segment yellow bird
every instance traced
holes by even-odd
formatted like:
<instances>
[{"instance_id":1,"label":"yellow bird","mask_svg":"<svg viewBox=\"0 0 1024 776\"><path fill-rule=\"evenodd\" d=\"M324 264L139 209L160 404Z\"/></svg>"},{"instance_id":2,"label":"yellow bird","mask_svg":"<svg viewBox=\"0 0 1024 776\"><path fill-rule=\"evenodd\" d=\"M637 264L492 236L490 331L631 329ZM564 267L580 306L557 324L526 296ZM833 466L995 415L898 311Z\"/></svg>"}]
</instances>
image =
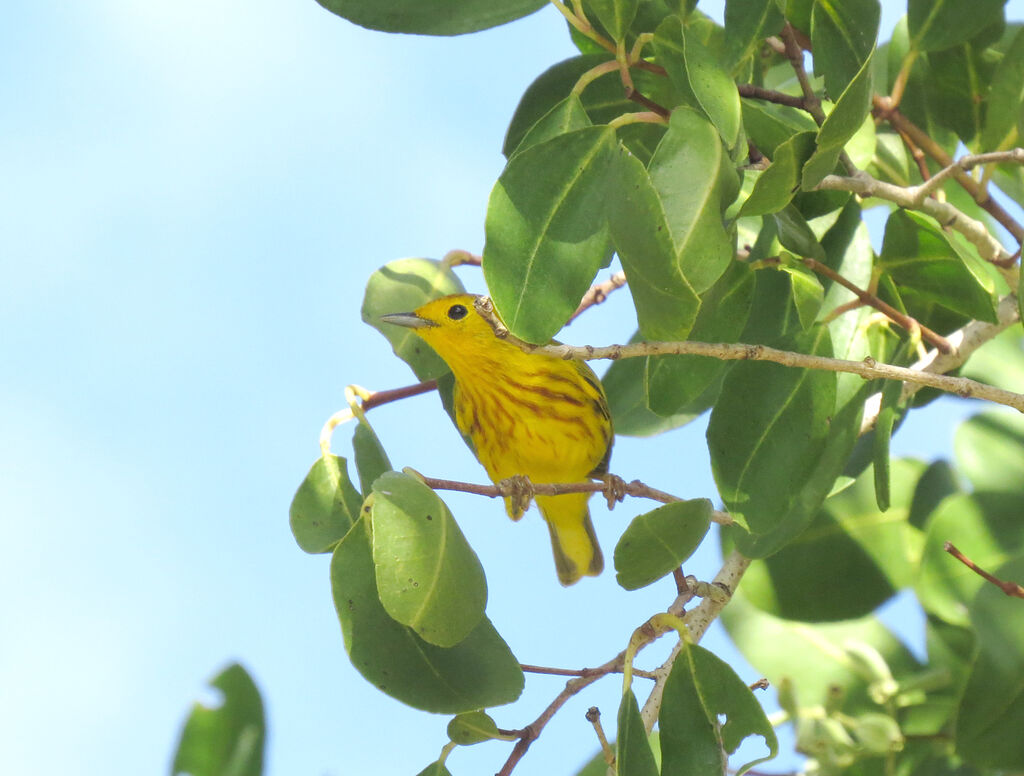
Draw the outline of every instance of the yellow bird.
<instances>
[{"instance_id":1,"label":"yellow bird","mask_svg":"<svg viewBox=\"0 0 1024 776\"><path fill-rule=\"evenodd\" d=\"M476 311L474 294L459 294L436 299L411 312L381 316L384 321L412 329L450 366L455 379L454 401L458 428L473 441L478 458L494 483L523 474L536 484L575 482L606 474L613 440L612 422L601 382L586 363L539 354L527 354L517 346L496 337L489 323ZM599 575L604 563L589 514L587 493L535 497L549 528L558 576L562 585L572 585L584 575ZM506 497L506 510L513 521L522 517L522 507Z\"/></svg>"}]
</instances>

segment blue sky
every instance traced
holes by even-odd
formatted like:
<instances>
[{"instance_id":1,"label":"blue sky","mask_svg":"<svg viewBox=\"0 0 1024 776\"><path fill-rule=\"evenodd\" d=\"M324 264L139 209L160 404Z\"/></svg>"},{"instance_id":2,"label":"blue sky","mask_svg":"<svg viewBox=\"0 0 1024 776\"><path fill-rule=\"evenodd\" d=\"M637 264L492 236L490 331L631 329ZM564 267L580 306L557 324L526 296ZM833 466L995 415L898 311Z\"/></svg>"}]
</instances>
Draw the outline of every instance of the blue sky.
<instances>
[{"instance_id":1,"label":"blue sky","mask_svg":"<svg viewBox=\"0 0 1024 776\"><path fill-rule=\"evenodd\" d=\"M286 518L291 495L316 456L319 426L342 403L346 383L384 389L413 382L411 373L358 315L364 284L372 270L395 257L481 249L487 195L501 169L502 135L521 92L547 66L574 53L552 9L494 31L449 40L386 35L354 27L309 0L15 2L0 29L0 364L0 687L0 772L117 775L166 771L182 718L210 675L234 658L249 667L264 693L270 724L268 774L416 773L441 750L447 718L412 711L372 689L347 662L330 598L326 557L307 557L293 544ZM628 596L609 573L564 591L557 583L539 516L513 525L495 502L454 495L446 498L485 565L490 587L489 615L523 662L570 667L599 664L622 648L631 628L672 600L670 581ZM432 395L373 411L371 417L395 464L454 479L485 480ZM684 496L714 496L700 422L654 441L618 440L612 469ZM611 679L560 712L516 773L570 773L596 745L581 714L592 704L614 717L619 683ZM948 401L899 432L896 450L929 458L948 453L952 432L947 416L965 417L972 405ZM623 341L636 325L624 291L573 325L563 339L574 343ZM523 703L494 713L504 727L522 727L556 694L561 681L531 676ZM508 752L503 744L457 751L448 761L455 774L495 772ZM651 505L627 502L610 514L595 501L593 509L607 555L628 519ZM710 547L687 570L709 579L718 563ZM460 270L470 290L484 291L477 269ZM334 450L346 455L349 429L341 429ZM732 660L719 634L707 643ZM887 6L883 29L896 17Z\"/></svg>"}]
</instances>

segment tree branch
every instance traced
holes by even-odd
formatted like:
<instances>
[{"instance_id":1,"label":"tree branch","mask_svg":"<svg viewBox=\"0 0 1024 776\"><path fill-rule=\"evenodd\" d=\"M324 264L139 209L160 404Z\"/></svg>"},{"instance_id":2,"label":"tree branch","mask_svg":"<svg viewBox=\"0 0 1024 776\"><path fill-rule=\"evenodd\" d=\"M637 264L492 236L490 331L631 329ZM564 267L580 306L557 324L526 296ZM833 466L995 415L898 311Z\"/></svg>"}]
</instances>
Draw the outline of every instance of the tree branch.
<instances>
[{"instance_id":1,"label":"tree branch","mask_svg":"<svg viewBox=\"0 0 1024 776\"><path fill-rule=\"evenodd\" d=\"M974 572L990 583L1001 589L1008 596L1015 597L1024 599L1024 588L1019 584L1014 582L1001 580L980 567L960 551L950 542L947 541L944 544L944 550Z\"/></svg>"},{"instance_id":2,"label":"tree branch","mask_svg":"<svg viewBox=\"0 0 1024 776\"><path fill-rule=\"evenodd\" d=\"M627 281L625 272L619 271L610 276L608 280L592 286L586 293L577 309L569 318L566 325L571 323L586 310L592 307L603 303L612 292L626 285Z\"/></svg>"}]
</instances>

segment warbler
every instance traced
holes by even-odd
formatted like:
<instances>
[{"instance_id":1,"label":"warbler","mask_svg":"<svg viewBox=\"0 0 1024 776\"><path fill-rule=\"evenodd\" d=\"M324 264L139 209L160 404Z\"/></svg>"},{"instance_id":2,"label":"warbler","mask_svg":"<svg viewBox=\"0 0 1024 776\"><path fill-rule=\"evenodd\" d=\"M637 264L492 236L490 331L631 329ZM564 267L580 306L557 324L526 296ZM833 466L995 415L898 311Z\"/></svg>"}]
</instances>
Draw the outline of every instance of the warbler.
<instances>
[{"instance_id":1,"label":"warbler","mask_svg":"<svg viewBox=\"0 0 1024 776\"><path fill-rule=\"evenodd\" d=\"M576 482L607 474L613 439L613 429L608 404L600 380L586 363L538 353L526 353L517 346L496 336L489 322L476 310L477 295L457 294L433 300L411 312L384 315L381 320L412 329L450 366L455 379L454 402L457 427L472 441L477 457L495 484L520 474L539 484ZM535 500L549 529L558 578L564 586L572 585L585 575L598 575L605 565L588 510L589 493L536 496ZM515 499L506 497L505 502L509 517L517 521L524 512Z\"/></svg>"}]
</instances>

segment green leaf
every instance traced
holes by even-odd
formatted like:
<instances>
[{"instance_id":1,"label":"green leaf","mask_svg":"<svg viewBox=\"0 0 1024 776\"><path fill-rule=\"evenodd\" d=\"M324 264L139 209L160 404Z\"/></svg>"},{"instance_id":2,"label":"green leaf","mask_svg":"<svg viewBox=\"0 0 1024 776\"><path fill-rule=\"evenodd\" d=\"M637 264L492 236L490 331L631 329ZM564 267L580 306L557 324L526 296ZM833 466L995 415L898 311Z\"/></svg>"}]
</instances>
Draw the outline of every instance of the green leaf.
<instances>
[{"instance_id":1,"label":"green leaf","mask_svg":"<svg viewBox=\"0 0 1024 776\"><path fill-rule=\"evenodd\" d=\"M820 282L815 274L800 264L783 264L778 269L789 275L792 291L793 301L801 327L806 330L814 324L821 309L824 296L824 290Z\"/></svg>"},{"instance_id":2,"label":"green leaf","mask_svg":"<svg viewBox=\"0 0 1024 776\"><path fill-rule=\"evenodd\" d=\"M936 51L949 48L971 39L980 31L1002 19L1005 0L973 0L969 3L962 0L908 0L907 19L911 48L922 51Z\"/></svg>"},{"instance_id":3,"label":"green leaf","mask_svg":"<svg viewBox=\"0 0 1024 776\"><path fill-rule=\"evenodd\" d=\"M683 642L666 684L659 722L663 774L709 774L726 772L727 755L735 751L744 739L752 735L761 736L769 751L767 755L748 762L738 768L736 772L739 776L755 765L770 759L778 753L778 743L774 730L752 692L726 662L699 646ZM724 724L719 722L720 716L725 718Z\"/></svg>"},{"instance_id":4,"label":"green leaf","mask_svg":"<svg viewBox=\"0 0 1024 776\"><path fill-rule=\"evenodd\" d=\"M730 0L725 3L724 24L728 67L734 71L738 64L756 52L765 38L776 33L781 29L783 20L774 0Z\"/></svg>"},{"instance_id":5,"label":"green leaf","mask_svg":"<svg viewBox=\"0 0 1024 776\"><path fill-rule=\"evenodd\" d=\"M824 259L824 250L807 221L796 207L791 204L772 215L776 225L779 242L799 257L814 258L820 261Z\"/></svg>"},{"instance_id":6,"label":"green leaf","mask_svg":"<svg viewBox=\"0 0 1024 776\"><path fill-rule=\"evenodd\" d=\"M372 521L373 555L377 586L382 606L393 619L412 628L424 641L443 647L451 647L461 642L476 628L483 616L487 595L486 583L481 565L445 504L434 491L412 476L397 472L387 472L373 483Z\"/></svg>"},{"instance_id":7,"label":"green leaf","mask_svg":"<svg viewBox=\"0 0 1024 776\"><path fill-rule=\"evenodd\" d=\"M193 776L258 776L262 775L266 733L264 711L259 691L249 674L240 664L232 663L209 682L219 692L222 700L219 706L208 707L196 702L186 721L179 740L171 770L174 775L187 773Z\"/></svg>"},{"instance_id":8,"label":"green leaf","mask_svg":"<svg viewBox=\"0 0 1024 776\"><path fill-rule=\"evenodd\" d=\"M544 0L316 0L324 8L354 23L367 28L389 32L435 35L454 35L477 31L497 26L530 14L545 5Z\"/></svg>"},{"instance_id":9,"label":"green leaf","mask_svg":"<svg viewBox=\"0 0 1024 776\"><path fill-rule=\"evenodd\" d=\"M954 448L959 471L968 478L976 490L993 491L1002 491L1024 494L1024 418L1019 413L992 411L974 416L956 428Z\"/></svg>"},{"instance_id":10,"label":"green leaf","mask_svg":"<svg viewBox=\"0 0 1024 776\"><path fill-rule=\"evenodd\" d=\"M470 745L501 737L495 722L489 715L482 711L472 711L459 714L450 721L447 727L447 734L450 740L459 745Z\"/></svg>"},{"instance_id":11,"label":"green leaf","mask_svg":"<svg viewBox=\"0 0 1024 776\"><path fill-rule=\"evenodd\" d=\"M440 261L418 258L407 258L390 262L372 274L368 281L361 312L363 321L380 331L390 342L396 355L408 363L420 381L436 378L449 371L447 366L422 339L410 329L381 322L379 318L384 314L412 311L427 302L445 295L464 292L464 288L458 277Z\"/></svg>"},{"instance_id":12,"label":"green leaf","mask_svg":"<svg viewBox=\"0 0 1024 776\"><path fill-rule=\"evenodd\" d=\"M811 156L815 147L815 132L805 131L794 134L777 146L770 166L759 176L749 197L738 212L740 216L762 215L779 211L789 204L800 185L800 172L806 162Z\"/></svg>"},{"instance_id":13,"label":"green leaf","mask_svg":"<svg viewBox=\"0 0 1024 776\"><path fill-rule=\"evenodd\" d=\"M670 573L688 559L700 544L709 529L712 509L711 502L705 498L667 504L633 519L620 538L614 552L614 561L617 582L628 591L646 586Z\"/></svg>"},{"instance_id":14,"label":"green leaf","mask_svg":"<svg viewBox=\"0 0 1024 776\"><path fill-rule=\"evenodd\" d=\"M731 77L721 66L716 58L701 41L695 29L691 27L684 27L678 17L668 16L655 33L654 46L659 62L663 63L674 86L683 94L691 94L695 102L712 122L727 147L731 148L736 144L741 124L741 106L735 83Z\"/></svg>"},{"instance_id":15,"label":"green leaf","mask_svg":"<svg viewBox=\"0 0 1024 776\"><path fill-rule=\"evenodd\" d=\"M328 455L317 459L296 492L289 510L290 527L299 547L307 553L321 553L331 551L336 543L344 536L359 517L362 502L362 498L349 479L346 460L340 456Z\"/></svg>"},{"instance_id":16,"label":"green leaf","mask_svg":"<svg viewBox=\"0 0 1024 776\"><path fill-rule=\"evenodd\" d=\"M903 210L892 211L887 221L878 267L904 292L911 291L918 297L970 317L989 322L996 322L995 296L987 277L976 265L978 259L970 254L926 217Z\"/></svg>"},{"instance_id":17,"label":"green leaf","mask_svg":"<svg viewBox=\"0 0 1024 776\"><path fill-rule=\"evenodd\" d=\"M711 358L683 355L666 355L629 360L640 361L644 366L643 386L648 408L662 417L670 417L694 402L720 378L729 365L725 362ZM755 285L754 274L747 263L734 261L718 281L703 296L697 317L689 336L693 341L732 343L738 341L749 314Z\"/></svg>"},{"instance_id":18,"label":"green leaf","mask_svg":"<svg viewBox=\"0 0 1024 776\"><path fill-rule=\"evenodd\" d=\"M1010 597L994 585L986 583L972 603L971 620L976 632L979 650L964 692L957 718L955 739L958 753L973 764L1011 771L1024 768L1024 738L1020 734L1020 721L1024 712L1024 607L1020 598ZM991 570L997 578L1007 581L1024 582L1024 555Z\"/></svg>"},{"instance_id":19,"label":"green leaf","mask_svg":"<svg viewBox=\"0 0 1024 776\"><path fill-rule=\"evenodd\" d=\"M833 623L811 624L780 619L757 609L745 597L749 582L745 580L722 613L721 619L737 647L759 673L764 676L777 688L789 683L800 707L812 707L827 704L848 713L879 710L877 704L869 695L869 685L875 680L864 675L861 667L851 660L847 647L863 645L878 653L893 676L898 678L919 672L920 666L904 645L873 616Z\"/></svg>"},{"instance_id":20,"label":"green leaf","mask_svg":"<svg viewBox=\"0 0 1024 776\"><path fill-rule=\"evenodd\" d=\"M517 153L560 135L591 126L591 122L578 96L573 94L558 103L535 123L525 134L513 153Z\"/></svg>"},{"instance_id":21,"label":"green leaf","mask_svg":"<svg viewBox=\"0 0 1024 776\"><path fill-rule=\"evenodd\" d=\"M676 251L662 200L642 163L625 149L620 146L619 175L621 198L609 211L610 225L617 252L630 279L629 287L643 335L652 340L685 340L696 318L701 301L679 268Z\"/></svg>"},{"instance_id":22,"label":"green leaf","mask_svg":"<svg viewBox=\"0 0 1024 776\"><path fill-rule=\"evenodd\" d=\"M911 584L921 551L922 537L907 524L915 488L925 467L921 462L902 459L894 461L893 495L890 509L883 513L875 505L872 471L866 470L847 488L827 499L808 527L791 542L770 557L752 562L744 577L743 589L749 601L765 612L784 619L815 622L851 619L868 614L892 596L896 590Z\"/></svg>"},{"instance_id":23,"label":"green leaf","mask_svg":"<svg viewBox=\"0 0 1024 776\"><path fill-rule=\"evenodd\" d=\"M774 160L779 146L799 133L808 131L817 133L818 127L806 112L791 107L747 98L741 100L743 126L749 138L765 155Z\"/></svg>"},{"instance_id":24,"label":"green leaf","mask_svg":"<svg viewBox=\"0 0 1024 776\"><path fill-rule=\"evenodd\" d=\"M982 578L944 551L945 542L952 542L958 549L982 568L993 569L1010 560L1021 556L1024 551L1024 522L1019 518L1024 511L1024 497L1021 493L977 491L971 494L958 494L946 498L932 514L927 524L924 548L915 590L924 609L954 625L969 626L968 606L985 582Z\"/></svg>"},{"instance_id":25,"label":"green leaf","mask_svg":"<svg viewBox=\"0 0 1024 776\"><path fill-rule=\"evenodd\" d=\"M554 108L568 98L582 75L593 68L612 59L610 53L602 51L568 59L554 65L534 80L523 95L514 113L505 137L502 152L508 157L521 146L525 135ZM620 76L615 72L610 72L589 83L578 99L593 124L604 124L624 113L642 111L643 107L625 97ZM636 90L661 104L676 105L677 98L668 94L669 86L665 77L636 69L632 74ZM660 131L652 125L624 127L620 132L620 139L633 133L646 134Z\"/></svg>"},{"instance_id":26,"label":"green leaf","mask_svg":"<svg viewBox=\"0 0 1024 776\"><path fill-rule=\"evenodd\" d=\"M644 358L619 359L613 363L602 379L617 436L651 436L687 424L699 415L701 411L684 411L669 417L661 417L648 409L644 386ZM641 341L638 333L631 338L630 342Z\"/></svg>"},{"instance_id":27,"label":"green leaf","mask_svg":"<svg viewBox=\"0 0 1024 776\"><path fill-rule=\"evenodd\" d=\"M623 694L618 711L615 773L624 776L658 776L659 771L638 706L635 696L630 689Z\"/></svg>"},{"instance_id":28,"label":"green leaf","mask_svg":"<svg viewBox=\"0 0 1024 776\"><path fill-rule=\"evenodd\" d=\"M927 83L926 93L931 112L938 124L955 132L964 143L970 143L981 131L983 120L983 104L995 67L992 51L975 41L969 41L960 45L927 55L930 76Z\"/></svg>"},{"instance_id":29,"label":"green leaf","mask_svg":"<svg viewBox=\"0 0 1024 776\"><path fill-rule=\"evenodd\" d=\"M740 362L728 373L709 423L707 436L714 478L727 509L737 521L755 535L768 533L789 517L803 487L812 475L828 439L835 402L835 374L816 370L796 369L765 362ZM831 357L831 346L826 329L819 328L800 338L797 350Z\"/></svg>"},{"instance_id":30,"label":"green leaf","mask_svg":"<svg viewBox=\"0 0 1024 776\"><path fill-rule=\"evenodd\" d=\"M676 268L699 295L712 286L734 259L734 243L724 229L721 215L739 191L738 178L717 134L711 124L693 111L681 107L673 112L667 132L661 141L649 165L650 179L661 200L676 254Z\"/></svg>"},{"instance_id":31,"label":"green leaf","mask_svg":"<svg viewBox=\"0 0 1024 776\"><path fill-rule=\"evenodd\" d=\"M1012 41L995 70L991 82L991 86L985 98L984 125L980 143L982 150L994 150L1003 146L1011 134L1015 135L1024 97L1024 28L1020 28L1013 37Z\"/></svg>"},{"instance_id":32,"label":"green leaf","mask_svg":"<svg viewBox=\"0 0 1024 776\"><path fill-rule=\"evenodd\" d=\"M422 770L417 776L451 776L451 774L444 763L440 761L432 763Z\"/></svg>"},{"instance_id":33,"label":"green leaf","mask_svg":"<svg viewBox=\"0 0 1024 776\"><path fill-rule=\"evenodd\" d=\"M589 127L553 138L513 156L491 193L486 220L486 240L483 256L483 274L499 314L514 335L533 343L547 342L562 326L576 308L599 268L610 259L610 242L605 213L605 200L617 145L614 130L607 127Z\"/></svg>"},{"instance_id":34,"label":"green leaf","mask_svg":"<svg viewBox=\"0 0 1024 776\"><path fill-rule=\"evenodd\" d=\"M814 53L814 65L815 73L824 77L826 91L834 97L843 93L869 57L877 39L881 9L878 0L818 0L814 4L811 20L811 40Z\"/></svg>"},{"instance_id":35,"label":"green leaf","mask_svg":"<svg viewBox=\"0 0 1024 776\"><path fill-rule=\"evenodd\" d=\"M811 190L827 175L833 172L843 148L861 127L870 110L872 91L872 64L870 54L853 79L839 97L818 132L816 151L803 167L802 189Z\"/></svg>"},{"instance_id":36,"label":"green leaf","mask_svg":"<svg viewBox=\"0 0 1024 776\"><path fill-rule=\"evenodd\" d=\"M384 449L372 427L367 422L359 421L353 435L353 444L356 467L360 481L360 488L364 498L370 494L374 481L384 473L392 470L392 466Z\"/></svg>"},{"instance_id":37,"label":"green leaf","mask_svg":"<svg viewBox=\"0 0 1024 776\"><path fill-rule=\"evenodd\" d=\"M411 629L393 620L380 603L367 521L361 519L336 547L331 564L332 593L347 651L354 667L369 681L385 693L414 708L437 713L457 713L509 703L519 697L524 685L524 677L516 659L485 615L470 634L457 645L449 648L438 647L423 640Z\"/></svg>"},{"instance_id":38,"label":"green leaf","mask_svg":"<svg viewBox=\"0 0 1024 776\"><path fill-rule=\"evenodd\" d=\"M640 0L585 0L585 8L594 14L608 33L612 40L617 42L623 40L636 15Z\"/></svg>"}]
</instances>

